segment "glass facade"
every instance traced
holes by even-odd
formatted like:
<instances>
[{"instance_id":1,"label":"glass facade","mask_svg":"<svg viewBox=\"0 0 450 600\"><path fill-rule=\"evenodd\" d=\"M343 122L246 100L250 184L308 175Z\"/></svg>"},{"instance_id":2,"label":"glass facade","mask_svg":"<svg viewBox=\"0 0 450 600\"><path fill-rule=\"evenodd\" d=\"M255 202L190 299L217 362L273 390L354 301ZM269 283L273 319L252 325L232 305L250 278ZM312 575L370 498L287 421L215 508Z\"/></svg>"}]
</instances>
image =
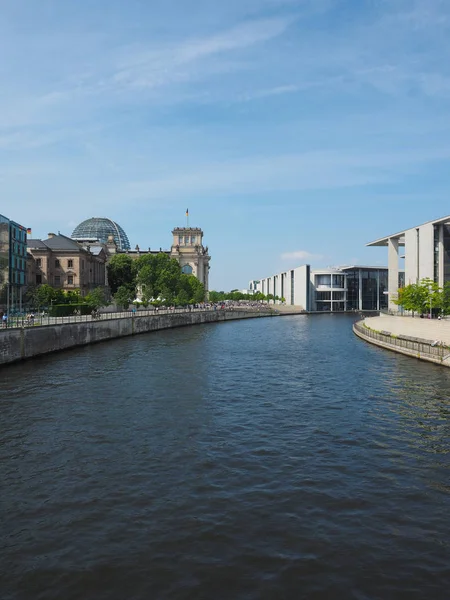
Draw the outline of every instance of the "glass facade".
<instances>
[{"instance_id":1,"label":"glass facade","mask_svg":"<svg viewBox=\"0 0 450 600\"><path fill-rule=\"evenodd\" d=\"M434 228L434 240L433 244L434 256L434 281L438 283L439 281L439 268L440 264L439 259L439 246L440 228L435 225Z\"/></svg>"},{"instance_id":2,"label":"glass facade","mask_svg":"<svg viewBox=\"0 0 450 600\"><path fill-rule=\"evenodd\" d=\"M347 310L377 310L386 309L388 305L388 297L386 293L388 286L388 269L350 269L345 271L347 276Z\"/></svg>"},{"instance_id":3,"label":"glass facade","mask_svg":"<svg viewBox=\"0 0 450 600\"><path fill-rule=\"evenodd\" d=\"M25 227L0 215L0 302L1 310L13 313L21 310L22 306L23 294L26 283L27 253L27 235Z\"/></svg>"},{"instance_id":4,"label":"glass facade","mask_svg":"<svg viewBox=\"0 0 450 600\"><path fill-rule=\"evenodd\" d=\"M444 224L443 229L443 243L444 249L443 248L444 271L444 283L450 281L450 226Z\"/></svg>"},{"instance_id":5,"label":"glass facade","mask_svg":"<svg viewBox=\"0 0 450 600\"><path fill-rule=\"evenodd\" d=\"M74 230L71 237L74 239L96 239L103 243L107 243L108 236L112 235L119 250L130 250L130 242L125 232L122 227L110 219L106 218L90 218L79 224Z\"/></svg>"}]
</instances>

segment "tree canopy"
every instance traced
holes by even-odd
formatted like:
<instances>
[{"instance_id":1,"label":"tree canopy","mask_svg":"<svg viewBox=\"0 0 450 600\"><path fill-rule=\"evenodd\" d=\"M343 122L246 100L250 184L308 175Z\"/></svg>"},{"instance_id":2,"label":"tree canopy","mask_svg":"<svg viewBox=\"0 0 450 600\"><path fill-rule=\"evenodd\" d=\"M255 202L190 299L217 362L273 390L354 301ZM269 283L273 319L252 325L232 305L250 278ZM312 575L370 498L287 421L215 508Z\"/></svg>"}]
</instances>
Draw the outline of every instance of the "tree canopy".
<instances>
[{"instance_id":1,"label":"tree canopy","mask_svg":"<svg viewBox=\"0 0 450 600\"><path fill-rule=\"evenodd\" d=\"M195 276L182 273L181 268L178 261L167 254L162 252L157 254L146 254L134 260L124 255L116 255L110 262L111 268L108 268L108 277L113 277L113 281L109 281L116 302L124 307L127 302L131 303L135 298L138 290L143 304L147 306L149 302L170 305L183 305L200 303L205 300L205 287ZM122 256L130 260L114 260Z\"/></svg>"},{"instance_id":2,"label":"tree canopy","mask_svg":"<svg viewBox=\"0 0 450 600\"><path fill-rule=\"evenodd\" d=\"M443 289L431 279L426 278L421 280L419 283L411 284L399 289L398 293L398 297L394 302L405 310L413 313L424 314L431 312L445 314L450 314L450 282L445 283Z\"/></svg>"},{"instance_id":3,"label":"tree canopy","mask_svg":"<svg viewBox=\"0 0 450 600\"><path fill-rule=\"evenodd\" d=\"M214 303L226 301L268 301L273 300L278 301L285 302L285 298L272 295L274 294L265 295L260 292L256 292L255 294L247 294L240 292L237 290L233 290L229 292L219 291L211 291L209 294L209 300Z\"/></svg>"}]
</instances>

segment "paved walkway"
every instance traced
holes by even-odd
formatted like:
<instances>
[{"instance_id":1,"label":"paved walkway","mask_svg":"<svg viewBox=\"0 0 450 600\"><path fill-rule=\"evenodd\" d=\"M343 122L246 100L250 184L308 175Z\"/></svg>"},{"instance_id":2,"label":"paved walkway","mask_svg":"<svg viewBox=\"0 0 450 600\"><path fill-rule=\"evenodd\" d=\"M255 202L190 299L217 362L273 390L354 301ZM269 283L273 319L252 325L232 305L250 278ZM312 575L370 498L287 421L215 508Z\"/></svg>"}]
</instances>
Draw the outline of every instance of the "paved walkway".
<instances>
[{"instance_id":1,"label":"paved walkway","mask_svg":"<svg viewBox=\"0 0 450 600\"><path fill-rule=\"evenodd\" d=\"M368 327L377 331L388 331L393 334L398 335L400 334L408 336L415 337L430 341L437 341L444 342L445 345L450 345L450 320L421 319L420 317L379 316L375 317L366 318L365 322Z\"/></svg>"}]
</instances>

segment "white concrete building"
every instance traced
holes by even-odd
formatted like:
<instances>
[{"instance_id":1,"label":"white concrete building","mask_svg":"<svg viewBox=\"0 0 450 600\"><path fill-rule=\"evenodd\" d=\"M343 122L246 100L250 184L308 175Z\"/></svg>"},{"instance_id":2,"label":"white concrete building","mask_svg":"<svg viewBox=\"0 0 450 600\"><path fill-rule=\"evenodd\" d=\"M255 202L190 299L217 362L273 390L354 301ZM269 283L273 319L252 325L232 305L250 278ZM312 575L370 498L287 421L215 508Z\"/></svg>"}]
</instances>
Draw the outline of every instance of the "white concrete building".
<instances>
[{"instance_id":1,"label":"white concrete building","mask_svg":"<svg viewBox=\"0 0 450 600\"><path fill-rule=\"evenodd\" d=\"M427 277L437 283L442 287L446 281L450 281L450 216L447 216L376 240L367 244L367 246L388 246L388 275L389 310L399 310L395 302L398 295L398 290L401 286L419 282ZM401 261L404 257L404 276L402 278Z\"/></svg>"},{"instance_id":2,"label":"white concrete building","mask_svg":"<svg viewBox=\"0 0 450 600\"><path fill-rule=\"evenodd\" d=\"M323 311L338 312L360 310L376 311L387 308L387 286L388 272L386 268L373 266L347 266L313 270L307 264L260 280L259 289L264 295L272 295L279 298L278 303L283 298L287 305L301 306L305 311Z\"/></svg>"}]
</instances>

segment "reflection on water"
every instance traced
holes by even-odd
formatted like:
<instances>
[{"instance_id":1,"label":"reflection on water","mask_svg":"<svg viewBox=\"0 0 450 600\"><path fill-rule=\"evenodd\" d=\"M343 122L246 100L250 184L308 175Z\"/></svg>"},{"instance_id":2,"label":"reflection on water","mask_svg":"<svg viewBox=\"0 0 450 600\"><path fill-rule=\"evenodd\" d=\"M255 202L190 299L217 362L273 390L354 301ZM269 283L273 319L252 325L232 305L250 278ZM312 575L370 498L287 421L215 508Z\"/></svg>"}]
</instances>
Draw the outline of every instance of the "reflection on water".
<instances>
[{"instance_id":1,"label":"reflection on water","mask_svg":"<svg viewBox=\"0 0 450 600\"><path fill-rule=\"evenodd\" d=\"M449 469L450 371L375 348L352 336L350 318L325 315L318 317L287 317L180 329L149 334L37 359L1 370L0 473L2 485L1 597L7 599L238 598L447 598L450 581Z\"/></svg>"}]
</instances>

